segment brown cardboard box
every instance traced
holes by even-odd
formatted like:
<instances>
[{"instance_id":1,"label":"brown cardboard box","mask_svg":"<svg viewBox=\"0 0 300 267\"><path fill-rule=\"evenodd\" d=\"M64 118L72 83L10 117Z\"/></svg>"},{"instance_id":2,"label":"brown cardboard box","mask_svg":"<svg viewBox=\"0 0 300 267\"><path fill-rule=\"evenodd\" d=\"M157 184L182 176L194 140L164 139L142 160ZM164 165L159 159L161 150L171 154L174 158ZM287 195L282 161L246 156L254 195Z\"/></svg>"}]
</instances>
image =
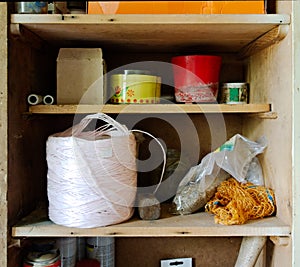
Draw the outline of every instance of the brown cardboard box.
<instances>
[{"instance_id":1,"label":"brown cardboard box","mask_svg":"<svg viewBox=\"0 0 300 267\"><path fill-rule=\"evenodd\" d=\"M88 1L88 13L91 14L265 14L265 0L256 0L244 1L235 0L233 1Z\"/></svg>"},{"instance_id":2,"label":"brown cardboard box","mask_svg":"<svg viewBox=\"0 0 300 267\"><path fill-rule=\"evenodd\" d=\"M57 104L104 104L106 100L106 91L104 88L104 62L102 56L102 52L101 48L60 48L57 60Z\"/></svg>"}]
</instances>

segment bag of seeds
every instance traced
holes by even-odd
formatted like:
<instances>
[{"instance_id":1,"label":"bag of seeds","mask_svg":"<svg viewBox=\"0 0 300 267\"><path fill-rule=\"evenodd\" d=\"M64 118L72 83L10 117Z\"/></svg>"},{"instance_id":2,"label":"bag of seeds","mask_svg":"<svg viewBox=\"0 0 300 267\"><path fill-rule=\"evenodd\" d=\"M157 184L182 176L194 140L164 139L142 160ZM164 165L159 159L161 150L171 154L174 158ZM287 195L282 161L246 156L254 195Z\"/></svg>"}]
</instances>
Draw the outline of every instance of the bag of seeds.
<instances>
[{"instance_id":1,"label":"bag of seeds","mask_svg":"<svg viewBox=\"0 0 300 267\"><path fill-rule=\"evenodd\" d=\"M177 191L172 203L171 213L176 214L190 214L202 208L214 194L218 185L230 176L232 176L240 182L246 182L246 179L250 164L255 156L263 152L267 145L266 138L264 137L260 138L257 142L252 141L239 134L237 134L230 139L217 149L204 157L199 165L192 167L179 184Z\"/></svg>"}]
</instances>

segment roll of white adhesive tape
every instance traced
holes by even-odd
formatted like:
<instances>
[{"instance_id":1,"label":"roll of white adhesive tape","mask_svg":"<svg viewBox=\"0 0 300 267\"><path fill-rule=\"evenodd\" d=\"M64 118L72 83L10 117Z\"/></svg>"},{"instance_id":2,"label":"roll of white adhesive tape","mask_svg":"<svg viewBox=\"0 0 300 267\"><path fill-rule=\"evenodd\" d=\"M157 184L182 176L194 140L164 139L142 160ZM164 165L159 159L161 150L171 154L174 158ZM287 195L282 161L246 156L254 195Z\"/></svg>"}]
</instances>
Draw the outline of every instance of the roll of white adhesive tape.
<instances>
[{"instance_id":1,"label":"roll of white adhesive tape","mask_svg":"<svg viewBox=\"0 0 300 267\"><path fill-rule=\"evenodd\" d=\"M44 95L43 102L46 106L47 105L52 105L54 103L54 99L53 96L49 95L46 95L45 97Z\"/></svg>"},{"instance_id":2,"label":"roll of white adhesive tape","mask_svg":"<svg viewBox=\"0 0 300 267\"><path fill-rule=\"evenodd\" d=\"M27 98L27 102L31 105L36 105L42 102L43 101L43 97L40 95L34 94L30 94Z\"/></svg>"}]
</instances>

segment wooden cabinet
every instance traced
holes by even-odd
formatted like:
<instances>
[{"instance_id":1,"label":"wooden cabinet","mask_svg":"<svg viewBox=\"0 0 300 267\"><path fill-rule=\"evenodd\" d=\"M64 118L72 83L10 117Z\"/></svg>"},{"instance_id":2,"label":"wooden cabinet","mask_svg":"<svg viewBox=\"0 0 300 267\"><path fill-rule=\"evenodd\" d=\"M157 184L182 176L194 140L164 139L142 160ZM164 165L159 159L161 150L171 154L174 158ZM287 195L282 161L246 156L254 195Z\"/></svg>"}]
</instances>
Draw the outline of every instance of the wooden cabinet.
<instances>
[{"instance_id":1,"label":"wooden cabinet","mask_svg":"<svg viewBox=\"0 0 300 267\"><path fill-rule=\"evenodd\" d=\"M297 185L294 169L296 161L295 147L299 135L293 114L298 110L292 106L299 98L295 89L299 79L295 67L295 48L292 15L296 13L291 0L278 4L277 14L255 15L79 15L34 15L12 14L8 24L9 32L8 67L9 72L7 89L8 109L8 168L7 172L8 182L8 215L7 222L9 234L8 266L12 266L12 258L20 239L35 237L81 236L117 236L117 266L156 266L162 257L188 256L188 248L195 254L196 266L231 266L237 256L240 238L244 236L270 236L265 252L265 265L260 261L261 266L296 266L293 244L298 241L294 237L295 202L293 184ZM215 224L212 216L202 212L184 216L171 216L166 212L158 221L144 221L134 218L124 223L101 228L81 229L58 226L47 220L45 209L39 209L39 204L46 201L46 180L45 141L50 134L60 131L72 125L74 115L101 112L115 115L120 113L131 116L163 114L165 122L172 116L179 119L186 114L194 124L198 135L190 138L201 142L201 149L195 153L198 160L214 148L207 120L216 121L216 116L223 117L225 136L219 137L214 145L221 144L235 133L240 133L254 140L264 134L268 140L268 148L260 158L263 167L266 184L275 190L277 205L277 215L238 226L223 226ZM33 91L42 94L55 94L55 68L57 52L60 47L102 47L107 58L107 64L113 68L140 60L170 61L171 56L186 53L210 53L222 55L224 59L222 82L242 78L250 83L250 105L201 104L111 105L40 105L27 107L26 96ZM163 139L167 136L163 121L161 129L154 129L154 121L140 125ZM220 262L216 251L215 260L208 264L212 251L211 246L223 247L219 255L226 258ZM169 147L180 147L178 143L164 140ZM189 242L200 249L201 253L191 249ZM137 241L150 249L137 246ZM156 241L160 250L154 250ZM4 185L1 192L7 190ZM144 251L148 252L146 260Z\"/></svg>"}]
</instances>

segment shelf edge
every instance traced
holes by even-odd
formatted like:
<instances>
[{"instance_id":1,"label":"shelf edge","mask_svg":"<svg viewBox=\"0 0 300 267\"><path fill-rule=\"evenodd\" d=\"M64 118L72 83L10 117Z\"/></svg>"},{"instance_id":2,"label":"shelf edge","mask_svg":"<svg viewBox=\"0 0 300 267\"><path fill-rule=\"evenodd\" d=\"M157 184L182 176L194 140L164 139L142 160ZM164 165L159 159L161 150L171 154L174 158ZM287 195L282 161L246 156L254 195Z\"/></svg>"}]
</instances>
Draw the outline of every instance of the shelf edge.
<instances>
[{"instance_id":1,"label":"shelf edge","mask_svg":"<svg viewBox=\"0 0 300 267\"><path fill-rule=\"evenodd\" d=\"M232 236L290 236L291 230L289 226L284 223L278 218L274 216L256 220L251 220L244 224L227 226L214 223L214 215L204 212L200 212L188 215L171 215L163 211L162 217L157 220L149 221L133 217L127 221L118 224L94 228L84 228L68 227L55 224L48 219L47 212L47 208L43 208L34 211L26 217L21 220L18 225L12 226L12 235L13 237L60 236L100 236L133 237L179 237Z\"/></svg>"},{"instance_id":2,"label":"shelf edge","mask_svg":"<svg viewBox=\"0 0 300 267\"><path fill-rule=\"evenodd\" d=\"M139 114L147 113L151 114L166 113L173 114L196 113L200 114L213 113L232 113L261 114L270 112L271 108L271 104L239 104L235 105L221 104L148 104L143 104L139 105L131 104L118 105L114 104L108 104L104 105L51 105L47 106L43 105L29 106L29 113L34 114L79 114L96 113L101 112L109 114L123 113L130 114Z\"/></svg>"},{"instance_id":3,"label":"shelf edge","mask_svg":"<svg viewBox=\"0 0 300 267\"><path fill-rule=\"evenodd\" d=\"M184 23L219 24L244 24L242 23L251 24L290 24L290 15L286 14L62 14L11 14L11 23L29 24L33 24L37 23L42 24L56 23L63 24L105 24L103 23L112 24L124 23L131 24L154 24L169 23L180 24Z\"/></svg>"},{"instance_id":4,"label":"shelf edge","mask_svg":"<svg viewBox=\"0 0 300 267\"><path fill-rule=\"evenodd\" d=\"M216 237L239 236L267 236L290 237L290 227L286 225L282 225L277 218L272 218L272 223L265 227L259 226L261 225L254 226L250 224L228 226L214 225L212 218L211 221L211 226L207 227L195 227L187 226L165 227L167 226L159 227L160 226L155 227L151 226L151 222L148 223L142 222L143 226L136 226L128 227L124 224L95 228L91 228L85 229L61 226L48 222L20 227L12 227L12 237L44 237L73 236L103 236L126 237Z\"/></svg>"}]
</instances>

